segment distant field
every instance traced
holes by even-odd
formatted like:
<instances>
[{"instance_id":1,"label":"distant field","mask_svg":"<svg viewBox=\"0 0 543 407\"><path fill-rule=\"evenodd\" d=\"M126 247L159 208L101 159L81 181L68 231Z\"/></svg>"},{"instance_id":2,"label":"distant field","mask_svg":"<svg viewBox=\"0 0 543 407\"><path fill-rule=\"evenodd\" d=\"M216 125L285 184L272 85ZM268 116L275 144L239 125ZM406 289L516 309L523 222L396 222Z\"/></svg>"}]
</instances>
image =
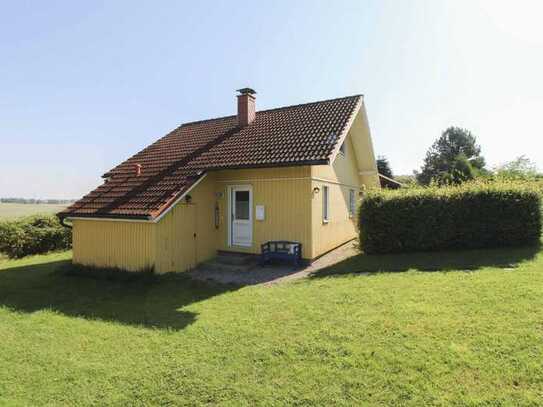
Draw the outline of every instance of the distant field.
<instances>
[{"instance_id":1,"label":"distant field","mask_svg":"<svg viewBox=\"0 0 543 407\"><path fill-rule=\"evenodd\" d=\"M66 207L66 205L44 204L28 204L6 203L0 203L0 220L11 219L18 218L19 217L37 214L44 214L55 213L60 211Z\"/></svg>"}]
</instances>

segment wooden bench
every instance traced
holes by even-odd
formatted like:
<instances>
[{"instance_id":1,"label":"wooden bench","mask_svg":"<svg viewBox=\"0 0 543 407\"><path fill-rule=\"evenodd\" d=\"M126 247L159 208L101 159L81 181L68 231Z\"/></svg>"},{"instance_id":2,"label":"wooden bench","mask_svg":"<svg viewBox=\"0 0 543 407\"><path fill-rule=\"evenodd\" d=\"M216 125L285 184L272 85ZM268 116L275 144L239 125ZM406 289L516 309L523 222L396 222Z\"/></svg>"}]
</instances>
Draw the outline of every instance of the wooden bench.
<instances>
[{"instance_id":1,"label":"wooden bench","mask_svg":"<svg viewBox=\"0 0 543 407\"><path fill-rule=\"evenodd\" d=\"M300 265L302 257L302 244L298 242L288 241L270 241L261 245L261 255L260 264L263 265L275 260L288 261L292 262L296 265Z\"/></svg>"}]
</instances>

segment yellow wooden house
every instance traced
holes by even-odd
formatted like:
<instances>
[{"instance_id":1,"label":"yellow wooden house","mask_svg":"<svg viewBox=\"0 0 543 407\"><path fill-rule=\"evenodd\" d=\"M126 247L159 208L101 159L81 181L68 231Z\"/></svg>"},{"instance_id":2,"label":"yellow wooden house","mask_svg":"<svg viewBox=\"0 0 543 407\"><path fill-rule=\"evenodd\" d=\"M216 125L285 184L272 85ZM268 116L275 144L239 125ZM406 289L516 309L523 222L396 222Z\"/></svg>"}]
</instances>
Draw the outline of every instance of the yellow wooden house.
<instances>
[{"instance_id":1,"label":"yellow wooden house","mask_svg":"<svg viewBox=\"0 0 543 407\"><path fill-rule=\"evenodd\" d=\"M64 221L71 221L73 229L73 262L80 264L101 267L116 267L133 271L152 268L158 273L186 271L222 252L259 254L262 243L277 240L295 241L302 243L302 258L312 260L357 236L356 212L360 194L366 188L380 187L363 95L358 95L256 112L256 93L247 87L237 94L237 115L188 123L184 124L105 174L103 184L58 215Z\"/></svg>"}]
</instances>

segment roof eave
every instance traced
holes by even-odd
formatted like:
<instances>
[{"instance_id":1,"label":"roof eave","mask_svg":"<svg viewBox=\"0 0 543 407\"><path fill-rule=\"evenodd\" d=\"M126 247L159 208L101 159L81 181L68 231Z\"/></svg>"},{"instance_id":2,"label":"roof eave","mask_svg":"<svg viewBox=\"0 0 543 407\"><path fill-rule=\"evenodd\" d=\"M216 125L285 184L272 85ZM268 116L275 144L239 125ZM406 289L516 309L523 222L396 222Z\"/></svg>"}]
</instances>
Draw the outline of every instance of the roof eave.
<instances>
[{"instance_id":1,"label":"roof eave","mask_svg":"<svg viewBox=\"0 0 543 407\"><path fill-rule=\"evenodd\" d=\"M108 220L145 221L152 221L153 217L149 215L133 215L111 214L83 214L75 212L73 213L60 213L56 215L61 219L67 219L71 220L75 219L94 220Z\"/></svg>"},{"instance_id":2,"label":"roof eave","mask_svg":"<svg viewBox=\"0 0 543 407\"><path fill-rule=\"evenodd\" d=\"M290 162L264 163L260 164L234 165L209 167L205 170L211 171L230 170L240 169L261 168L293 167L300 166L322 165L326 165L330 163L330 158L325 159L305 160L302 161Z\"/></svg>"},{"instance_id":3,"label":"roof eave","mask_svg":"<svg viewBox=\"0 0 543 407\"><path fill-rule=\"evenodd\" d=\"M363 105L363 95L359 95L358 100L345 127L340 135L332 152L328 158L329 163L333 163L335 160L343 143L344 142L355 119Z\"/></svg>"},{"instance_id":4,"label":"roof eave","mask_svg":"<svg viewBox=\"0 0 543 407\"><path fill-rule=\"evenodd\" d=\"M176 194L157 210L145 215L128 215L104 213L104 214L99 213L95 214L79 214L76 212L71 213L69 212L61 212L56 215L61 219L84 219L88 220L92 219L99 220L113 220L136 221L143 221L156 223L163 217L182 199L202 181L206 177L207 173L201 173L196 180L185 189L180 191Z\"/></svg>"}]
</instances>

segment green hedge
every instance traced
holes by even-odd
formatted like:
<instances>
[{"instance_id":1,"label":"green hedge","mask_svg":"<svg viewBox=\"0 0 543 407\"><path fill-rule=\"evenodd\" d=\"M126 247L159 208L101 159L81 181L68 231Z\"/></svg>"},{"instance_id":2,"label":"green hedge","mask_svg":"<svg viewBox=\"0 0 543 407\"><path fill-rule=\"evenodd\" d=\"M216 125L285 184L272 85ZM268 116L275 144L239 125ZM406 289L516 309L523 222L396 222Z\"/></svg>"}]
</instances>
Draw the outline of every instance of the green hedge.
<instances>
[{"instance_id":1,"label":"green hedge","mask_svg":"<svg viewBox=\"0 0 543 407\"><path fill-rule=\"evenodd\" d=\"M18 258L33 254L42 253L55 250L71 249L72 239L71 229L63 227L55 216L51 215L36 215L15 220L0 222L0 252L7 254L10 258Z\"/></svg>"},{"instance_id":2,"label":"green hedge","mask_svg":"<svg viewBox=\"0 0 543 407\"><path fill-rule=\"evenodd\" d=\"M369 192L363 199L359 215L360 241L362 250L367 254L424 251L458 248L483 248L533 244L539 242L541 234L541 203L540 192L537 185L528 183L496 182L470 183L455 187L437 187L406 189L407 190Z\"/></svg>"}]
</instances>

